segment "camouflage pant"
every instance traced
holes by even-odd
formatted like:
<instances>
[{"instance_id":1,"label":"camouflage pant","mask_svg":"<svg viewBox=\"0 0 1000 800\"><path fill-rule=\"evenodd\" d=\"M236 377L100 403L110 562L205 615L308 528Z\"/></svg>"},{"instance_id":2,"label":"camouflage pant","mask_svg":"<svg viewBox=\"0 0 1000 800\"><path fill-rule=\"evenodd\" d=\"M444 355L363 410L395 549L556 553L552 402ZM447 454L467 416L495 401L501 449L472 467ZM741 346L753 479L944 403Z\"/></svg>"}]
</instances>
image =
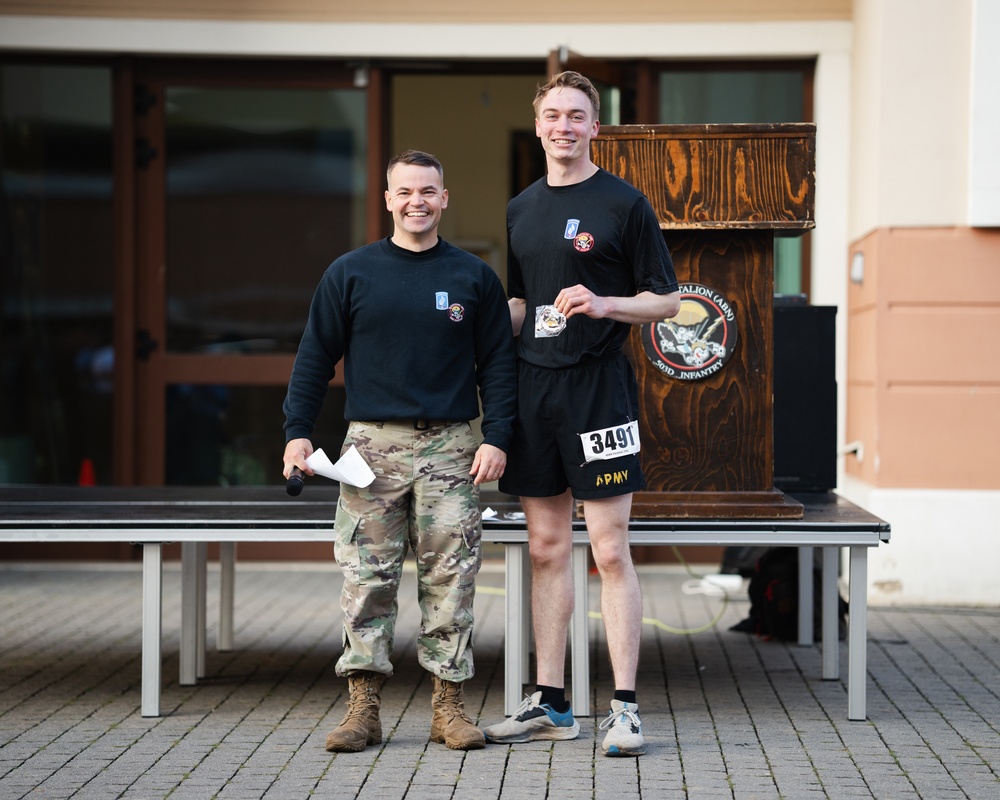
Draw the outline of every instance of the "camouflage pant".
<instances>
[{"instance_id":1,"label":"camouflage pant","mask_svg":"<svg viewBox=\"0 0 1000 800\"><path fill-rule=\"evenodd\" d=\"M416 430L411 423L374 423L351 421L344 447L354 444L377 476L365 490L342 484L336 519L335 555L345 577L341 601L344 618L344 651L335 669L342 677L361 669L392 675L391 657L398 605L397 592L408 547L416 560L421 627L417 641L418 660L424 668L446 680L463 681L473 676L472 636L475 581L481 562L481 521L478 489L469 473L478 446L468 423L431 423L427 430Z\"/></svg>"}]
</instances>

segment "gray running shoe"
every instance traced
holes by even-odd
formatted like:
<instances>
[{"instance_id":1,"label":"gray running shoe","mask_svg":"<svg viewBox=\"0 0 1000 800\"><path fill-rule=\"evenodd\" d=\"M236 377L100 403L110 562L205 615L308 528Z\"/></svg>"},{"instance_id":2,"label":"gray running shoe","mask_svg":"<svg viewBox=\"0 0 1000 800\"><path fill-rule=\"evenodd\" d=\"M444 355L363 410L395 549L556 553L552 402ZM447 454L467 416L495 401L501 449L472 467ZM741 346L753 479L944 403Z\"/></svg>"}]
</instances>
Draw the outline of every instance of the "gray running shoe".
<instances>
[{"instance_id":1,"label":"gray running shoe","mask_svg":"<svg viewBox=\"0 0 1000 800\"><path fill-rule=\"evenodd\" d=\"M580 730L579 724L575 719L570 708L562 713L556 712L547 704L540 704L541 692L537 691L523 701L514 714L502 722L483 729L487 741L497 743L517 743L538 740L565 740L577 738Z\"/></svg>"},{"instance_id":2,"label":"gray running shoe","mask_svg":"<svg viewBox=\"0 0 1000 800\"><path fill-rule=\"evenodd\" d=\"M599 725L599 729L608 731L602 743L602 750L606 756L637 756L645 753L645 743L638 714L638 706L632 703L628 703L612 699L610 715Z\"/></svg>"}]
</instances>

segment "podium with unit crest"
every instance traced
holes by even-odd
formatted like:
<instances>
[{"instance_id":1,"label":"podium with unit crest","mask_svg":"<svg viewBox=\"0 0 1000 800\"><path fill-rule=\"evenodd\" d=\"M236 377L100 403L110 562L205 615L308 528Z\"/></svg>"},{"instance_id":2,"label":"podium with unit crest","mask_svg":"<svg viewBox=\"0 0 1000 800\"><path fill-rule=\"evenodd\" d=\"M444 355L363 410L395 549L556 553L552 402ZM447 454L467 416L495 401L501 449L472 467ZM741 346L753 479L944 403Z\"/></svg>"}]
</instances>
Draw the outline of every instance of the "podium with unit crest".
<instances>
[{"instance_id":1,"label":"podium with unit crest","mask_svg":"<svg viewBox=\"0 0 1000 800\"><path fill-rule=\"evenodd\" d=\"M634 495L632 517L801 518L802 505L774 487L773 354L774 235L796 235L814 228L815 124L784 124L680 125L632 125L603 127L592 143L593 162L632 183L649 198L671 251L681 291L681 310L675 318L633 327L627 350L636 370L640 394L641 459L648 487Z\"/></svg>"}]
</instances>

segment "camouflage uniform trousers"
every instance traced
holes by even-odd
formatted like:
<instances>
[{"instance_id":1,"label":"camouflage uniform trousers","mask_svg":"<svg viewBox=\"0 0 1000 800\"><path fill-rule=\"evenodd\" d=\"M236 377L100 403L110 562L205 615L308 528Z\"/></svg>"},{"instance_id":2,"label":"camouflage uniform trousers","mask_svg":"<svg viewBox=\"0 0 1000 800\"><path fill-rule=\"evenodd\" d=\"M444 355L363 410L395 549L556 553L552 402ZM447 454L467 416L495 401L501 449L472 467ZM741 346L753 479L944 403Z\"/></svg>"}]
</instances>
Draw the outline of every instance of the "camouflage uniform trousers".
<instances>
[{"instance_id":1,"label":"camouflage uniform trousers","mask_svg":"<svg viewBox=\"0 0 1000 800\"><path fill-rule=\"evenodd\" d=\"M429 423L427 430L416 429L411 422L351 422L343 449L354 444L375 473L374 483L364 489L342 484L335 525L335 555L345 577L341 600L344 617L343 652L335 668L341 677L362 669L391 676L391 661L398 605L397 593L408 547L416 560L421 627L416 645L420 666L445 680L461 682L474 675L472 644L475 580L481 564L481 520L478 488L469 474L478 444L467 422Z\"/></svg>"}]
</instances>

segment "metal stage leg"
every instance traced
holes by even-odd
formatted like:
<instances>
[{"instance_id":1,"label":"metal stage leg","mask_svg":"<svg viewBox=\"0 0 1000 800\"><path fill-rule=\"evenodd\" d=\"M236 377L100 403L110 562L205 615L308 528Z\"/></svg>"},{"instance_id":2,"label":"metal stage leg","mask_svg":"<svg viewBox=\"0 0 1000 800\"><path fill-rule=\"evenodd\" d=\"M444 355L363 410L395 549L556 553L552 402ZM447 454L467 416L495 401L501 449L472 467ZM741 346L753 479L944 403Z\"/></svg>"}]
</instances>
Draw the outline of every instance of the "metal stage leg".
<instances>
[{"instance_id":1,"label":"metal stage leg","mask_svg":"<svg viewBox=\"0 0 1000 800\"><path fill-rule=\"evenodd\" d=\"M848 645L849 649L848 690L848 719L861 721L866 719L867 624L867 569L868 547L855 545L850 547L850 587Z\"/></svg>"},{"instance_id":2,"label":"metal stage leg","mask_svg":"<svg viewBox=\"0 0 1000 800\"><path fill-rule=\"evenodd\" d=\"M179 685L195 685L198 679L205 676L206 617L207 601L207 542L183 542L182 546L181 611L181 621L179 667Z\"/></svg>"},{"instance_id":3,"label":"metal stage leg","mask_svg":"<svg viewBox=\"0 0 1000 800\"><path fill-rule=\"evenodd\" d=\"M183 542L182 546L181 595L181 624L179 648L179 685L194 685L197 681L197 655L198 601L197 597L198 571L198 555L195 542Z\"/></svg>"},{"instance_id":4,"label":"metal stage leg","mask_svg":"<svg viewBox=\"0 0 1000 800\"><path fill-rule=\"evenodd\" d=\"M505 715L512 715L520 705L524 674L522 670L524 659L527 631L524 624L525 614L524 604L525 584L523 568L526 545L508 543L505 547L505 578L506 590L505 594L504 693Z\"/></svg>"},{"instance_id":5,"label":"metal stage leg","mask_svg":"<svg viewBox=\"0 0 1000 800\"><path fill-rule=\"evenodd\" d=\"M535 647L533 634L532 597L532 580L533 576L529 546L525 544L522 551L522 573L520 595L520 607L521 611L519 621L521 628L521 661L520 672L522 688L521 690L522 696L517 699L519 703L523 698L523 685L529 681L531 673L531 660Z\"/></svg>"},{"instance_id":6,"label":"metal stage leg","mask_svg":"<svg viewBox=\"0 0 1000 800\"><path fill-rule=\"evenodd\" d=\"M839 613L838 562L839 548L834 546L822 547L822 679L827 680L835 680L839 678L839 658L840 646L838 624Z\"/></svg>"},{"instance_id":7,"label":"metal stage leg","mask_svg":"<svg viewBox=\"0 0 1000 800\"><path fill-rule=\"evenodd\" d=\"M798 645L803 646L811 646L814 642L813 605L814 607L813 571L814 548L809 546L798 547Z\"/></svg>"},{"instance_id":8,"label":"metal stage leg","mask_svg":"<svg viewBox=\"0 0 1000 800\"><path fill-rule=\"evenodd\" d=\"M589 641L589 615L588 566L589 544L572 546L572 570L575 604L570 623L571 673L571 700L575 716L590 716Z\"/></svg>"},{"instance_id":9,"label":"metal stage leg","mask_svg":"<svg viewBox=\"0 0 1000 800\"><path fill-rule=\"evenodd\" d=\"M143 543L143 610L142 635L141 716L146 717L160 717L161 666L162 610L162 543Z\"/></svg>"},{"instance_id":10,"label":"metal stage leg","mask_svg":"<svg viewBox=\"0 0 1000 800\"><path fill-rule=\"evenodd\" d=\"M207 542L199 542L195 544L196 560L196 667L196 678L203 678L206 674L206 628L207 606Z\"/></svg>"},{"instance_id":11,"label":"metal stage leg","mask_svg":"<svg viewBox=\"0 0 1000 800\"><path fill-rule=\"evenodd\" d=\"M234 608L234 581L236 542L221 542L220 547L219 561L220 565L220 615L217 642L217 649L224 652L233 650Z\"/></svg>"}]
</instances>

